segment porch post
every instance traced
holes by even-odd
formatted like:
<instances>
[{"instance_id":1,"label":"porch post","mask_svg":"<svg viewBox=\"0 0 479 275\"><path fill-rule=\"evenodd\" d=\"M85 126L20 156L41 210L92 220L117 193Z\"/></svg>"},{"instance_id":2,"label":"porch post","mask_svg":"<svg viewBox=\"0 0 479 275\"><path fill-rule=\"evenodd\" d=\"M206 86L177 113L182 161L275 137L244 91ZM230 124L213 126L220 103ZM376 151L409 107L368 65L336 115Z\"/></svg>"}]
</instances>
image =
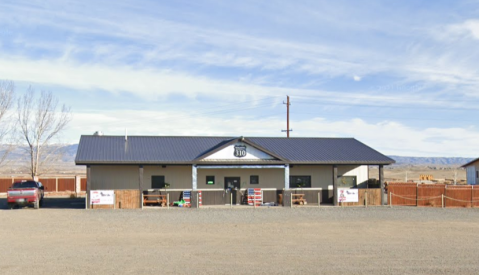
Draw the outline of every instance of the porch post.
<instances>
[{"instance_id":1,"label":"porch post","mask_svg":"<svg viewBox=\"0 0 479 275\"><path fill-rule=\"evenodd\" d=\"M290 176L289 164L285 164L285 177L284 181L285 183L284 190L289 190L290 186L290 178L289 174Z\"/></svg>"},{"instance_id":2,"label":"porch post","mask_svg":"<svg viewBox=\"0 0 479 275\"><path fill-rule=\"evenodd\" d=\"M139 165L139 206L140 210L142 208L142 204L143 188L143 169L144 171L143 165Z\"/></svg>"},{"instance_id":3,"label":"porch post","mask_svg":"<svg viewBox=\"0 0 479 275\"><path fill-rule=\"evenodd\" d=\"M192 190L195 191L197 190L197 167L196 165L192 165Z\"/></svg>"},{"instance_id":4,"label":"porch post","mask_svg":"<svg viewBox=\"0 0 479 275\"><path fill-rule=\"evenodd\" d=\"M338 204L338 170L336 165L333 165L333 198L334 206L337 206Z\"/></svg>"},{"instance_id":5,"label":"porch post","mask_svg":"<svg viewBox=\"0 0 479 275\"><path fill-rule=\"evenodd\" d=\"M90 209L91 203L90 191L91 189L91 169L90 165L87 165L87 179L86 188L87 204L86 208L89 209Z\"/></svg>"},{"instance_id":6,"label":"porch post","mask_svg":"<svg viewBox=\"0 0 479 275\"><path fill-rule=\"evenodd\" d=\"M387 203L387 193L385 193L385 189L384 174L383 165L379 165L379 178L381 194L381 205L386 205Z\"/></svg>"}]
</instances>

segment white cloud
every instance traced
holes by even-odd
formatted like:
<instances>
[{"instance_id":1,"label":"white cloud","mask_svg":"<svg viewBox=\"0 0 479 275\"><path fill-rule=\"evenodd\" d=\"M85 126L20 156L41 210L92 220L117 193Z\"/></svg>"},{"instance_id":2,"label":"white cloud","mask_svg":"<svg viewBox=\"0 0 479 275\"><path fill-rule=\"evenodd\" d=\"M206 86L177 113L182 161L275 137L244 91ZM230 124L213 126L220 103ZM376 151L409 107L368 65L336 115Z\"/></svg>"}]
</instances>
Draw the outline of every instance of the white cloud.
<instances>
[{"instance_id":1,"label":"white cloud","mask_svg":"<svg viewBox=\"0 0 479 275\"><path fill-rule=\"evenodd\" d=\"M449 35L457 38L459 36L464 36L479 40L479 20L475 19L471 19L459 24L453 24L447 27L446 30L446 35Z\"/></svg>"},{"instance_id":2,"label":"white cloud","mask_svg":"<svg viewBox=\"0 0 479 275\"><path fill-rule=\"evenodd\" d=\"M356 75L355 74L353 78L354 80L355 81L361 81L361 77Z\"/></svg>"},{"instance_id":3,"label":"white cloud","mask_svg":"<svg viewBox=\"0 0 479 275\"><path fill-rule=\"evenodd\" d=\"M435 128L417 129L392 121L386 121L378 123L372 123L359 119L333 121L318 117L312 119L291 121L291 127L295 130L291 133L291 137L353 137L384 154L410 156L446 156L477 157L479 152L470 149L479 147L479 131L475 128ZM126 110L121 112L105 111L93 114L89 113L76 113L70 125L70 133L68 138L70 142L78 142L78 137L82 134L92 134L99 129L107 135L123 135L128 127L128 135L199 135L222 136L283 136L281 130L286 126L283 117L266 117L254 120L244 117L237 117L226 115L217 116L197 115L193 116L178 112L165 112Z\"/></svg>"},{"instance_id":4,"label":"white cloud","mask_svg":"<svg viewBox=\"0 0 479 275\"><path fill-rule=\"evenodd\" d=\"M219 101L225 102L236 101L240 98L255 98L267 96L282 97L288 95L304 100L320 99L330 101L334 103L377 104L393 102L397 104L410 103L411 98L396 97L389 95L380 95L370 96L366 94L349 93L343 92L342 97L338 97L336 92L330 91L274 86L270 86L260 81L256 82L251 80L245 81L239 79L238 81L224 80L168 70L163 70L152 67L110 66L103 64L78 64L61 58L56 59L33 60L22 58L3 58L0 54L0 75L4 78L33 84L57 85L83 91L90 91L103 90L112 93L118 93L127 92L149 101L164 98L171 94L180 94L192 99L200 95L205 95L215 98ZM427 105L434 103L428 102L423 102Z\"/></svg>"}]
</instances>

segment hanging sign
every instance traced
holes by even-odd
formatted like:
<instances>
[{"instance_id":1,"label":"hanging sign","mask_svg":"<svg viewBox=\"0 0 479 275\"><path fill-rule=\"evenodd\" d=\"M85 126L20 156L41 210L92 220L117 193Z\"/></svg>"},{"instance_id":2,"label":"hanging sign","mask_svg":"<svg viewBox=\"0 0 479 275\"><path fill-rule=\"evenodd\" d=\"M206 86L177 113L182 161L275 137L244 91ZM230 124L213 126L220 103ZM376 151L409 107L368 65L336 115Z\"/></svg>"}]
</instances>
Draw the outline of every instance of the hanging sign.
<instances>
[{"instance_id":1,"label":"hanging sign","mask_svg":"<svg viewBox=\"0 0 479 275\"><path fill-rule=\"evenodd\" d=\"M338 202L358 202L358 189L339 188L338 189Z\"/></svg>"},{"instance_id":2,"label":"hanging sign","mask_svg":"<svg viewBox=\"0 0 479 275\"><path fill-rule=\"evenodd\" d=\"M91 190L90 192L90 196L91 204L106 205L113 205L114 203L114 190Z\"/></svg>"}]
</instances>

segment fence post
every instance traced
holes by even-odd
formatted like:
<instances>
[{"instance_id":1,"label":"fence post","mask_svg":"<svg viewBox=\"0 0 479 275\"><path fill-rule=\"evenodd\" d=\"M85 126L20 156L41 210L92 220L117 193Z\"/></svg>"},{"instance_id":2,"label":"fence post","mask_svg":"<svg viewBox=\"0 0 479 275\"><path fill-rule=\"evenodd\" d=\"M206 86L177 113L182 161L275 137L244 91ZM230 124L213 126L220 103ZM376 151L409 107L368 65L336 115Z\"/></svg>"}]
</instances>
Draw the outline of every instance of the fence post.
<instances>
[{"instance_id":1,"label":"fence post","mask_svg":"<svg viewBox=\"0 0 479 275\"><path fill-rule=\"evenodd\" d=\"M169 193L167 193L167 208L169 211Z\"/></svg>"},{"instance_id":2,"label":"fence post","mask_svg":"<svg viewBox=\"0 0 479 275\"><path fill-rule=\"evenodd\" d=\"M318 192L318 208L320 208L320 192Z\"/></svg>"},{"instance_id":3,"label":"fence post","mask_svg":"<svg viewBox=\"0 0 479 275\"><path fill-rule=\"evenodd\" d=\"M471 207L472 209L474 207L473 202L474 204L473 195L473 185L471 185Z\"/></svg>"},{"instance_id":4,"label":"fence post","mask_svg":"<svg viewBox=\"0 0 479 275\"><path fill-rule=\"evenodd\" d=\"M232 208L232 192L230 192L230 208Z\"/></svg>"},{"instance_id":5,"label":"fence post","mask_svg":"<svg viewBox=\"0 0 479 275\"><path fill-rule=\"evenodd\" d=\"M471 208L475 207L474 206L473 204L474 202L474 196L473 187L475 186L471 185L471 194L472 192L471 197Z\"/></svg>"},{"instance_id":6,"label":"fence post","mask_svg":"<svg viewBox=\"0 0 479 275\"><path fill-rule=\"evenodd\" d=\"M144 197L142 193L141 195L141 209L143 209L144 203Z\"/></svg>"},{"instance_id":7,"label":"fence post","mask_svg":"<svg viewBox=\"0 0 479 275\"><path fill-rule=\"evenodd\" d=\"M86 193L85 198L85 209L88 209L88 193Z\"/></svg>"},{"instance_id":8,"label":"fence post","mask_svg":"<svg viewBox=\"0 0 479 275\"><path fill-rule=\"evenodd\" d=\"M392 194L394 193L390 192L390 208L392 208Z\"/></svg>"},{"instance_id":9,"label":"fence post","mask_svg":"<svg viewBox=\"0 0 479 275\"><path fill-rule=\"evenodd\" d=\"M416 187L416 207L418 207L418 188L419 184L417 182Z\"/></svg>"},{"instance_id":10,"label":"fence post","mask_svg":"<svg viewBox=\"0 0 479 275\"><path fill-rule=\"evenodd\" d=\"M442 194L442 208L444 208L444 194Z\"/></svg>"}]
</instances>

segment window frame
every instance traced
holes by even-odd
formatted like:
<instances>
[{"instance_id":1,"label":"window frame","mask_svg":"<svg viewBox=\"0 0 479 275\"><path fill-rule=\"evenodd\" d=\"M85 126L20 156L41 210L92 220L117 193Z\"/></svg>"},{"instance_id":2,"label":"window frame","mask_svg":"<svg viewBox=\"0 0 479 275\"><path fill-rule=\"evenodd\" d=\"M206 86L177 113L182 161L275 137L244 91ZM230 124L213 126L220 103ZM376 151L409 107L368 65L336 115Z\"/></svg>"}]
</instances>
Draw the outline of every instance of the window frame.
<instances>
[{"instance_id":1,"label":"window frame","mask_svg":"<svg viewBox=\"0 0 479 275\"><path fill-rule=\"evenodd\" d=\"M208 186L209 185L214 185L216 184L215 180L215 176L213 175L207 175L205 178L206 182L205 180L205 184ZM209 179L207 178L212 178L212 182L214 183L210 184L208 183L209 181Z\"/></svg>"},{"instance_id":2,"label":"window frame","mask_svg":"<svg viewBox=\"0 0 479 275\"><path fill-rule=\"evenodd\" d=\"M259 185L259 175L250 175L250 184L253 185ZM253 179L255 176L256 180L254 183Z\"/></svg>"},{"instance_id":3,"label":"window frame","mask_svg":"<svg viewBox=\"0 0 479 275\"><path fill-rule=\"evenodd\" d=\"M292 188L312 188L312 176L310 175L290 175L289 180L290 178L289 187ZM294 182L293 178L308 178L309 182L309 186L304 186L298 187L297 184L292 183ZM293 184L295 185L292 185Z\"/></svg>"}]
</instances>

